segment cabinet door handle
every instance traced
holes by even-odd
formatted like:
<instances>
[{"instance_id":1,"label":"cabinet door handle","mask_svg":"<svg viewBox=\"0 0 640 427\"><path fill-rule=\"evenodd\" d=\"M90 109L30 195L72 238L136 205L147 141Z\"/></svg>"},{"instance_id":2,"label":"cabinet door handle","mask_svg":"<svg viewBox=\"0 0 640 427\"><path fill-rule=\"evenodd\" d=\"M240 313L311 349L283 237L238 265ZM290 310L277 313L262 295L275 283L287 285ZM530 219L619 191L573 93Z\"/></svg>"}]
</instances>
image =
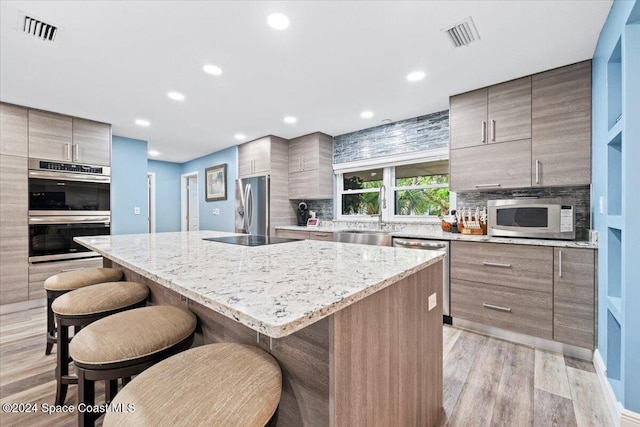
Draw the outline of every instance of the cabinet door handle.
<instances>
[{"instance_id":1,"label":"cabinet door handle","mask_svg":"<svg viewBox=\"0 0 640 427\"><path fill-rule=\"evenodd\" d=\"M65 149L66 153L66 160L71 160L71 144L64 144Z\"/></svg>"},{"instance_id":2,"label":"cabinet door handle","mask_svg":"<svg viewBox=\"0 0 640 427\"><path fill-rule=\"evenodd\" d=\"M536 184L539 184L539 173L540 161L536 159L535 170Z\"/></svg>"},{"instance_id":3,"label":"cabinet door handle","mask_svg":"<svg viewBox=\"0 0 640 427\"><path fill-rule=\"evenodd\" d=\"M299 171L302 171L303 170L302 161L302 157L299 157Z\"/></svg>"},{"instance_id":4,"label":"cabinet door handle","mask_svg":"<svg viewBox=\"0 0 640 427\"><path fill-rule=\"evenodd\" d=\"M489 309L491 309L506 312L511 312L511 308L509 307L503 307L490 304L486 303L483 303L483 307Z\"/></svg>"},{"instance_id":5,"label":"cabinet door handle","mask_svg":"<svg viewBox=\"0 0 640 427\"><path fill-rule=\"evenodd\" d=\"M77 144L73 144L73 161L78 161L79 157L79 145Z\"/></svg>"},{"instance_id":6,"label":"cabinet door handle","mask_svg":"<svg viewBox=\"0 0 640 427\"><path fill-rule=\"evenodd\" d=\"M304 171L306 166L306 164L304 156L302 158L302 171Z\"/></svg>"},{"instance_id":7,"label":"cabinet door handle","mask_svg":"<svg viewBox=\"0 0 640 427\"><path fill-rule=\"evenodd\" d=\"M481 130L481 141L482 143L486 143L486 124L488 124L484 121L482 121Z\"/></svg>"},{"instance_id":8,"label":"cabinet door handle","mask_svg":"<svg viewBox=\"0 0 640 427\"><path fill-rule=\"evenodd\" d=\"M487 266L505 268L511 268L511 264L498 263L490 262L483 262L483 265Z\"/></svg>"},{"instance_id":9,"label":"cabinet door handle","mask_svg":"<svg viewBox=\"0 0 640 427\"><path fill-rule=\"evenodd\" d=\"M496 122L495 120L491 120L491 140L494 141L495 141L495 134Z\"/></svg>"},{"instance_id":10,"label":"cabinet door handle","mask_svg":"<svg viewBox=\"0 0 640 427\"><path fill-rule=\"evenodd\" d=\"M487 187L487 188L492 187L499 187L502 185L498 184L479 184L475 185L476 188L480 188Z\"/></svg>"},{"instance_id":11,"label":"cabinet door handle","mask_svg":"<svg viewBox=\"0 0 640 427\"><path fill-rule=\"evenodd\" d=\"M560 249L559 254L559 277L562 278L562 252Z\"/></svg>"}]
</instances>

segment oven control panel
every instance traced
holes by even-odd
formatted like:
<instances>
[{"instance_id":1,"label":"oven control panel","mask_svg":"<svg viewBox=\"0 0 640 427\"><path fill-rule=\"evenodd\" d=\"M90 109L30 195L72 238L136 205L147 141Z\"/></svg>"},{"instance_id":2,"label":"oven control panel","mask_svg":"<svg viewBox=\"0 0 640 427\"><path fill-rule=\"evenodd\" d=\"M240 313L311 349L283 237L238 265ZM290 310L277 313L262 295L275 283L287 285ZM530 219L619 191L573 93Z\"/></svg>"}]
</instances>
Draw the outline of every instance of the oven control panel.
<instances>
[{"instance_id":1,"label":"oven control panel","mask_svg":"<svg viewBox=\"0 0 640 427\"><path fill-rule=\"evenodd\" d=\"M38 169L49 170L63 171L67 172L82 173L103 174L103 168L85 165L64 163L45 161L39 161Z\"/></svg>"}]
</instances>

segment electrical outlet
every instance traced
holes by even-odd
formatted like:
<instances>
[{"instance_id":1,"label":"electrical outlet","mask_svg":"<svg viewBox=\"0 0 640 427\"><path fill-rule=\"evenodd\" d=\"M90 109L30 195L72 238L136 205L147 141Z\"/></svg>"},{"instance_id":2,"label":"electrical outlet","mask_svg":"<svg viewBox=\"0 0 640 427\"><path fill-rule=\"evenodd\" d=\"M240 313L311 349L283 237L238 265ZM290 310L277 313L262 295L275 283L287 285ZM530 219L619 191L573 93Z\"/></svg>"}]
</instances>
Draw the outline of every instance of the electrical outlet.
<instances>
[{"instance_id":1,"label":"electrical outlet","mask_svg":"<svg viewBox=\"0 0 640 427\"><path fill-rule=\"evenodd\" d=\"M430 295L428 299L428 311L430 311L436 307L437 303L437 297L436 293L434 293Z\"/></svg>"},{"instance_id":2,"label":"electrical outlet","mask_svg":"<svg viewBox=\"0 0 640 427\"><path fill-rule=\"evenodd\" d=\"M213 211L213 215L218 215L220 214L220 210L218 208L214 208Z\"/></svg>"},{"instance_id":3,"label":"electrical outlet","mask_svg":"<svg viewBox=\"0 0 640 427\"><path fill-rule=\"evenodd\" d=\"M134 207L134 215L140 215L140 207Z\"/></svg>"}]
</instances>

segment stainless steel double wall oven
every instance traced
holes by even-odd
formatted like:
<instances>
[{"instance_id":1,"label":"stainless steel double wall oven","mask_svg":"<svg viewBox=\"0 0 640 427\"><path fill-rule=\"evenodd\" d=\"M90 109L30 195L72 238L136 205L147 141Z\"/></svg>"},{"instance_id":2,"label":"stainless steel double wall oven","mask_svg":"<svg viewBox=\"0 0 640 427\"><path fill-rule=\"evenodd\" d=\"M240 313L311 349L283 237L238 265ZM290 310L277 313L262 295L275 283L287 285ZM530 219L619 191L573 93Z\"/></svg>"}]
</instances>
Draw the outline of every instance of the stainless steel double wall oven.
<instances>
[{"instance_id":1,"label":"stainless steel double wall oven","mask_svg":"<svg viewBox=\"0 0 640 427\"><path fill-rule=\"evenodd\" d=\"M111 216L110 201L111 172L109 167L69 163L63 163L37 159L29 159L29 261L33 263L58 260L94 257L99 255L74 242L73 238L77 236L106 235L110 233Z\"/></svg>"}]
</instances>

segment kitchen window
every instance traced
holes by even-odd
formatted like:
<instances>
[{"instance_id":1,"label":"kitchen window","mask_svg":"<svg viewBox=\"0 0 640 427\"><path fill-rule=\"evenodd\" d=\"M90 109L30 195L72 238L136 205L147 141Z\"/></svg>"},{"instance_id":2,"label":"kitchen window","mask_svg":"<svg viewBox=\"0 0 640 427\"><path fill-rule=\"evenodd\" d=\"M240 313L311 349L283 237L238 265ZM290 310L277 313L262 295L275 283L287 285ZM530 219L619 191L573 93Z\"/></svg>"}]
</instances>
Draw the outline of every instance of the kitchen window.
<instances>
[{"instance_id":1,"label":"kitchen window","mask_svg":"<svg viewBox=\"0 0 640 427\"><path fill-rule=\"evenodd\" d=\"M384 221L395 221L429 219L448 214L453 195L449 191L448 160L438 159L428 161L352 171L337 174L338 198L337 203L338 219L358 219L367 220L374 216L382 215Z\"/></svg>"}]
</instances>

